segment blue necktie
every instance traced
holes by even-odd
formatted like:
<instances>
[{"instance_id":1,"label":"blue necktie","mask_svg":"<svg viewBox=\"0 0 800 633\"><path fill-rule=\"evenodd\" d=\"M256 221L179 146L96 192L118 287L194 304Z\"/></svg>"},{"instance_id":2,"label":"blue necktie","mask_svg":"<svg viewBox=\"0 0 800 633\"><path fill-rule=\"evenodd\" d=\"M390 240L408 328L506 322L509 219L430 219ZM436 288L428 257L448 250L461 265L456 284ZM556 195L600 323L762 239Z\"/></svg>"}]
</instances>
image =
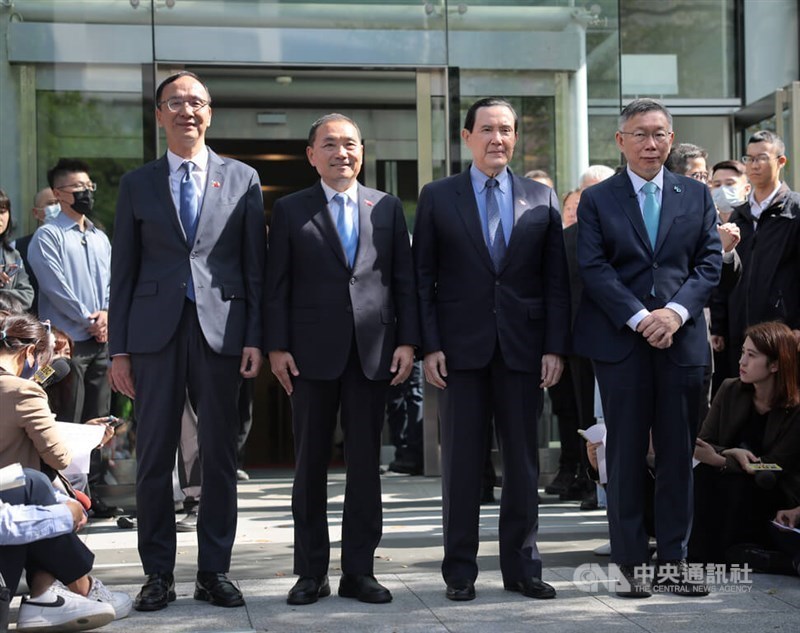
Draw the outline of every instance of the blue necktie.
<instances>
[{"instance_id":1,"label":"blue necktie","mask_svg":"<svg viewBox=\"0 0 800 633\"><path fill-rule=\"evenodd\" d=\"M336 225L349 266L353 267L356 252L357 242L354 225L351 221L349 228L346 219L347 208L344 194L339 193L333 197L339 209Z\"/></svg>"},{"instance_id":2,"label":"blue necktie","mask_svg":"<svg viewBox=\"0 0 800 633\"><path fill-rule=\"evenodd\" d=\"M199 208L198 189L192 174L194 164L190 161L185 161L181 167L186 171L180 182L180 205L179 212L180 218L186 237L187 242L190 247L194 244L199 214ZM195 293L191 273L188 281L186 295L191 301L195 301Z\"/></svg>"},{"instance_id":3,"label":"blue necktie","mask_svg":"<svg viewBox=\"0 0 800 633\"><path fill-rule=\"evenodd\" d=\"M496 270L499 269L506 252L506 243L500 213L499 205L495 191L499 184L496 179L491 178L486 181L486 204L488 227L489 251Z\"/></svg>"},{"instance_id":4,"label":"blue necktie","mask_svg":"<svg viewBox=\"0 0 800 633\"><path fill-rule=\"evenodd\" d=\"M645 225L651 246L655 251L660 215L660 206L656 194L658 187L654 182L646 182L642 188L645 193L645 198L642 210Z\"/></svg>"}]
</instances>

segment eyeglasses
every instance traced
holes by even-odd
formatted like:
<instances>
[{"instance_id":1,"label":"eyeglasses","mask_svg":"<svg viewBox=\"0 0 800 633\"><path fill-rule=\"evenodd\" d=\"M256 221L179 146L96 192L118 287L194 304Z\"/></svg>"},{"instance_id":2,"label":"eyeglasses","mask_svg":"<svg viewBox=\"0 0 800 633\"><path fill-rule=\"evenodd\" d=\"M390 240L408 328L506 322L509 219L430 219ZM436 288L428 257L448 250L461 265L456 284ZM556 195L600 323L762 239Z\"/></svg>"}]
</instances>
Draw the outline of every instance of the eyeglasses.
<instances>
[{"instance_id":1,"label":"eyeglasses","mask_svg":"<svg viewBox=\"0 0 800 633\"><path fill-rule=\"evenodd\" d=\"M90 181L83 183L74 183L58 187L55 187L55 189L60 190L66 190L74 193L84 191L96 191L97 187L96 183Z\"/></svg>"},{"instance_id":2,"label":"eyeglasses","mask_svg":"<svg viewBox=\"0 0 800 633\"><path fill-rule=\"evenodd\" d=\"M748 155L746 154L741 157L741 162L745 164L763 164L767 163L773 159L777 160L781 156L776 156L774 157L764 153L754 156Z\"/></svg>"},{"instance_id":3,"label":"eyeglasses","mask_svg":"<svg viewBox=\"0 0 800 633\"><path fill-rule=\"evenodd\" d=\"M689 177L702 182L708 182L709 175L708 172L695 172L687 174Z\"/></svg>"},{"instance_id":4,"label":"eyeglasses","mask_svg":"<svg viewBox=\"0 0 800 633\"><path fill-rule=\"evenodd\" d=\"M642 131L629 132L621 131L620 129L619 134L624 135L630 135L634 143L641 144L645 142L648 138L652 138L657 144L662 144L667 142L670 137L670 133L662 130L651 133L647 133Z\"/></svg>"},{"instance_id":5,"label":"eyeglasses","mask_svg":"<svg viewBox=\"0 0 800 633\"><path fill-rule=\"evenodd\" d=\"M190 98L184 99L182 98L175 97L158 102L158 107L166 103L169 112L178 113L183 109L184 105L188 105L191 111L195 112L205 107L210 104L210 102L199 98Z\"/></svg>"}]
</instances>

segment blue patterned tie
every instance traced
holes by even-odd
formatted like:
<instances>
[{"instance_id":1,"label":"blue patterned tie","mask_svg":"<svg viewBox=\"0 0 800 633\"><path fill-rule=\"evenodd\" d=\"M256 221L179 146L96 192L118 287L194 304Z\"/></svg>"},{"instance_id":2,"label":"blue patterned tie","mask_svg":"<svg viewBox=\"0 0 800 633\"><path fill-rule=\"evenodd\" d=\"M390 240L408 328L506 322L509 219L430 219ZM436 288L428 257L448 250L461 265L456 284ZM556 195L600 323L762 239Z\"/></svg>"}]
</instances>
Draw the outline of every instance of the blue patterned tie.
<instances>
[{"instance_id":1,"label":"blue patterned tie","mask_svg":"<svg viewBox=\"0 0 800 633\"><path fill-rule=\"evenodd\" d=\"M645 193L645 198L642 211L645 225L651 246L655 251L660 215L660 206L656 194L658 187L654 182L646 182L642 188Z\"/></svg>"},{"instance_id":2,"label":"blue patterned tie","mask_svg":"<svg viewBox=\"0 0 800 633\"><path fill-rule=\"evenodd\" d=\"M496 179L491 178L486 181L486 207L487 213L489 246L490 254L496 270L499 269L506 252L506 243L500 213L499 205L495 191L499 184Z\"/></svg>"},{"instance_id":3,"label":"blue patterned tie","mask_svg":"<svg viewBox=\"0 0 800 633\"><path fill-rule=\"evenodd\" d=\"M179 213L181 222L186 236L187 243L191 248L195 241L199 212L199 208L198 187L192 175L194 164L190 161L185 161L181 167L186 171L180 182L180 204ZM191 300L195 302L195 295L193 281L190 274L187 286L186 296Z\"/></svg>"},{"instance_id":4,"label":"blue patterned tie","mask_svg":"<svg viewBox=\"0 0 800 633\"><path fill-rule=\"evenodd\" d=\"M337 217L336 227L338 232L344 249L348 264L352 269L356 252L357 241L353 223L351 222L349 228L346 219L347 208L344 194L339 193L333 197L339 209Z\"/></svg>"}]
</instances>

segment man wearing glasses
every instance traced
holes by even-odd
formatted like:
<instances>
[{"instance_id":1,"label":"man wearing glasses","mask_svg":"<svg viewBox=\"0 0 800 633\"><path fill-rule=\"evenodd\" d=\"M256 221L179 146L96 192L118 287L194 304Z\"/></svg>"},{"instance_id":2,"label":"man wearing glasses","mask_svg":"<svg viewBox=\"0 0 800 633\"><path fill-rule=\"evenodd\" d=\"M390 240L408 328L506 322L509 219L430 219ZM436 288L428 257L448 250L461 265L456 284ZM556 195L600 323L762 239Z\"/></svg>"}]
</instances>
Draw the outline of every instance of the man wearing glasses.
<instances>
[{"instance_id":1,"label":"man wearing glasses","mask_svg":"<svg viewBox=\"0 0 800 633\"><path fill-rule=\"evenodd\" d=\"M742 342L744 330L749 326L764 321L779 320L790 326L800 340L800 201L800 196L781 181L781 171L787 161L784 144L780 137L769 131L760 131L750 136L742 159L751 187L751 191L746 202L734 208L730 221L740 227L741 241L736 249L742 263L742 274L738 284L730 291L727 300L728 341L725 346L730 352L731 369L735 368Z\"/></svg>"},{"instance_id":2,"label":"man wearing glasses","mask_svg":"<svg viewBox=\"0 0 800 633\"><path fill-rule=\"evenodd\" d=\"M137 508L139 553L147 579L133 606L139 611L163 610L175 597L173 572L176 558L176 534L171 477L181 429L181 419L187 397L197 413L203 498L210 501L200 509L197 525L199 563L194 598L225 607L244 606L243 596L227 577L236 529L237 507L236 482L239 391L242 379L256 377L262 364L262 332L261 303L266 245L263 203L258 174L246 164L214 154L204 142L212 114L208 89L195 74L184 71L166 78L156 90L156 119L166 133L167 154L125 175L121 180L116 212L112 274L110 341L112 361L109 377L113 388L135 399L137 422Z\"/></svg>"},{"instance_id":3,"label":"man wearing glasses","mask_svg":"<svg viewBox=\"0 0 800 633\"><path fill-rule=\"evenodd\" d=\"M64 400L57 415L60 420L82 423L90 419L107 416L110 409L110 391L106 377L108 360L107 330L109 297L111 246L107 237L87 216L93 209L96 186L90 179L88 166L83 160L62 158L47 174L49 185L62 211L54 219L38 228L31 239L28 251L29 263L39 283L39 317L66 332L74 341L69 380L70 397Z\"/></svg>"},{"instance_id":4,"label":"man wearing glasses","mask_svg":"<svg viewBox=\"0 0 800 633\"><path fill-rule=\"evenodd\" d=\"M612 556L624 576L616 591L622 597L643 598L651 596L650 577L655 590L683 595L705 595L704 588L689 581L686 560L687 544L692 521L692 455L699 418L704 370L710 359L703 309L720 278L721 244L716 228L716 211L707 185L695 179L673 174L663 167L673 141L672 118L666 107L651 99L636 99L620 114L616 143L628 162L624 171L582 192L578 213L578 265L585 286L574 327L574 351L593 360L607 427L608 511ZM656 455L655 510L659 565L654 572L649 568L648 538L644 523L646 461L651 436Z\"/></svg>"}]
</instances>

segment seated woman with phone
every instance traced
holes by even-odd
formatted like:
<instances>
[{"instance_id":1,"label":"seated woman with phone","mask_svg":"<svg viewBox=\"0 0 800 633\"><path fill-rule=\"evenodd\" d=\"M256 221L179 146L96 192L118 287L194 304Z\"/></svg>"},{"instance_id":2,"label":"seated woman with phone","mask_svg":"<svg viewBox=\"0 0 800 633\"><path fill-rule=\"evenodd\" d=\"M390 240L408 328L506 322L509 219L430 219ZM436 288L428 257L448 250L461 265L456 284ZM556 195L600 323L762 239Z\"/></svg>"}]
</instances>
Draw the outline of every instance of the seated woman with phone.
<instances>
[{"instance_id":1,"label":"seated woman with phone","mask_svg":"<svg viewBox=\"0 0 800 633\"><path fill-rule=\"evenodd\" d=\"M770 521L781 508L797 505L797 479L800 466L800 379L798 373L798 343L791 329L780 322L766 322L748 328L739 363L739 378L728 379L720 386L698 436L694 456L699 462L694 471L695 513L689 548L689 559L694 562L711 563L744 563L743 547L766 545L769 541L768 528Z\"/></svg>"}]
</instances>

